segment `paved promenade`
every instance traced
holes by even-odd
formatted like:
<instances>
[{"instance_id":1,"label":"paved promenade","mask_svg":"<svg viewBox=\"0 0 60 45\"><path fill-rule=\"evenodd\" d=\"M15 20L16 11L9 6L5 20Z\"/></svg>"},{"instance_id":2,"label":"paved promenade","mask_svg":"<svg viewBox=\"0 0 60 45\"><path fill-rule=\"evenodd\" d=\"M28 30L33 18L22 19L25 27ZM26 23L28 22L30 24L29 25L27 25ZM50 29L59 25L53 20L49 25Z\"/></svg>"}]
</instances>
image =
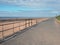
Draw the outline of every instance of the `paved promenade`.
<instances>
[{"instance_id":1,"label":"paved promenade","mask_svg":"<svg viewBox=\"0 0 60 45\"><path fill-rule=\"evenodd\" d=\"M50 18L49 20L42 22L40 22L37 26L33 27L25 32L17 36L16 37L9 40L1 44L0 45L60 45L60 24L56 23L54 18Z\"/></svg>"}]
</instances>

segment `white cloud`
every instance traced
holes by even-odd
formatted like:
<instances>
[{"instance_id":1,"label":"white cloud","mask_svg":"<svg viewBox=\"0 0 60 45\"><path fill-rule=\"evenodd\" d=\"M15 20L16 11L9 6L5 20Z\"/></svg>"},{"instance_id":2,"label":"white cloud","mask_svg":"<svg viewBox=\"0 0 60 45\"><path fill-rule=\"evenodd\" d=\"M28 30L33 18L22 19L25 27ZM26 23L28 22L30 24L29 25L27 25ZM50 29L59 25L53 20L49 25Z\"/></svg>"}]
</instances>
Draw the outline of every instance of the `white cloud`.
<instances>
[{"instance_id":1,"label":"white cloud","mask_svg":"<svg viewBox=\"0 0 60 45\"><path fill-rule=\"evenodd\" d=\"M21 6L34 7L51 7L59 9L57 8L60 7L60 0L0 0L0 2L3 2L8 3L14 5L12 4Z\"/></svg>"},{"instance_id":2,"label":"white cloud","mask_svg":"<svg viewBox=\"0 0 60 45\"><path fill-rule=\"evenodd\" d=\"M46 7L50 8L48 7L53 8L57 10L60 10L60 0L0 0L0 2L3 2L8 3L12 5L15 4L13 5L23 6L30 7L34 7L41 8Z\"/></svg>"},{"instance_id":3,"label":"white cloud","mask_svg":"<svg viewBox=\"0 0 60 45\"><path fill-rule=\"evenodd\" d=\"M39 6L45 4L45 2L40 0L0 0L0 1L10 3L17 5L21 5L32 6Z\"/></svg>"},{"instance_id":4,"label":"white cloud","mask_svg":"<svg viewBox=\"0 0 60 45\"><path fill-rule=\"evenodd\" d=\"M12 5L14 4L14 5L18 5L18 6L35 7L35 8L40 8L40 9L43 9L43 8L46 9L46 8L53 8L53 9L56 9L54 11L51 11L51 13L57 13L57 11L60 11L60 0L0 0L0 2L5 2L5 3L8 3ZM44 13L48 14L48 12L42 12L43 15ZM24 14L22 13L22 15L27 14L27 12L25 12ZM31 14L28 12L29 14ZM40 15L40 12L39 12ZM56 11L56 10L58 10ZM34 12L35 13L35 12ZM20 13L21 14L21 13ZM50 13L49 13L50 14Z\"/></svg>"}]
</instances>

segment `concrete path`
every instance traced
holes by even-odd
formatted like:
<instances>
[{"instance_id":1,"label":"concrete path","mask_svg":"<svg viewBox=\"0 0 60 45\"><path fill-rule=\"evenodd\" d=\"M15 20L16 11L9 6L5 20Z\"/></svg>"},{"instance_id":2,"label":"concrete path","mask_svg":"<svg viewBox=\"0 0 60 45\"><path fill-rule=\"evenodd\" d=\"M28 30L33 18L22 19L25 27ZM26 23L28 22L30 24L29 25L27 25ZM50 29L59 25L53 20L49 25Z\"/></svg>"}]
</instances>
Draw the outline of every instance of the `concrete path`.
<instances>
[{"instance_id":1,"label":"concrete path","mask_svg":"<svg viewBox=\"0 0 60 45\"><path fill-rule=\"evenodd\" d=\"M16 37L5 42L1 44L0 45L60 45L60 24L56 23L54 18L51 18L47 21L39 23L36 27L33 27L29 30Z\"/></svg>"}]
</instances>

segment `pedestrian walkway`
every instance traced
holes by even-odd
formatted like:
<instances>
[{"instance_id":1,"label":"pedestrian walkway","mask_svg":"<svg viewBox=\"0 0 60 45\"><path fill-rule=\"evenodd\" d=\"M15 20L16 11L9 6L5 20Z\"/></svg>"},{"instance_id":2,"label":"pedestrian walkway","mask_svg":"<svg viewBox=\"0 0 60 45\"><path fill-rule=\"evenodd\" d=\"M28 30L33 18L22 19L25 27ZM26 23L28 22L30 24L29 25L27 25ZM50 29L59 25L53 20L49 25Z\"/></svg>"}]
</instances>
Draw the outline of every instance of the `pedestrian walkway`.
<instances>
[{"instance_id":1,"label":"pedestrian walkway","mask_svg":"<svg viewBox=\"0 0 60 45\"><path fill-rule=\"evenodd\" d=\"M0 45L60 45L60 25L55 23L55 19L49 19L49 20L42 22L41 22L37 25L34 27L33 27L30 29L19 35L1 44Z\"/></svg>"}]
</instances>

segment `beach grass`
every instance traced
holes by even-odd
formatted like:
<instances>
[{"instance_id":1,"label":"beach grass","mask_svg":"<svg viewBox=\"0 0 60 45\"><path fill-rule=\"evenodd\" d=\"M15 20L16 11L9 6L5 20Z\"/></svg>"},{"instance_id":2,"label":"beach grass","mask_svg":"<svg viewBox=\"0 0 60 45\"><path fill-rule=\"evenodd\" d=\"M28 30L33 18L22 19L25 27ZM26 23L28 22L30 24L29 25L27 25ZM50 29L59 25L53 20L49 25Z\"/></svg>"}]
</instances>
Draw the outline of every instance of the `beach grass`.
<instances>
[{"instance_id":1,"label":"beach grass","mask_svg":"<svg viewBox=\"0 0 60 45\"><path fill-rule=\"evenodd\" d=\"M59 20L60 20L60 15L55 18Z\"/></svg>"}]
</instances>

